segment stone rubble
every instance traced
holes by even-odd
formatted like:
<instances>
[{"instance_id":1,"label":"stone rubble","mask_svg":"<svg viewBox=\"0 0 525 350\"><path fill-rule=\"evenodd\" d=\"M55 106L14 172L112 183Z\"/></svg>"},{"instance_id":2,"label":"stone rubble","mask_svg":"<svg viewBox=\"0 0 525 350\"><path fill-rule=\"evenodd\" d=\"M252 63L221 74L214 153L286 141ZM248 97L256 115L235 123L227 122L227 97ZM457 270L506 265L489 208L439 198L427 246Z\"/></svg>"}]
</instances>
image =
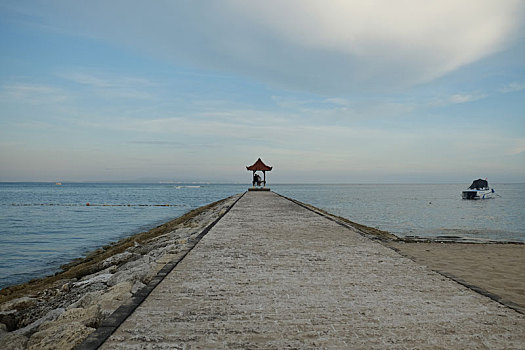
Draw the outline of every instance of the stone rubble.
<instances>
[{"instance_id":1,"label":"stone rubble","mask_svg":"<svg viewBox=\"0 0 525 350\"><path fill-rule=\"evenodd\" d=\"M141 244L137 242L125 251L109 257L100 263L98 270L77 280L59 280L52 287L34 295L25 296L0 304L0 349L6 350L15 349L71 349L80 343L99 326L103 319L107 317L149 283L150 281L163 266L184 254L194 246L196 237L242 195L238 194L229 198L177 225L172 231L157 236Z\"/></svg>"}]
</instances>

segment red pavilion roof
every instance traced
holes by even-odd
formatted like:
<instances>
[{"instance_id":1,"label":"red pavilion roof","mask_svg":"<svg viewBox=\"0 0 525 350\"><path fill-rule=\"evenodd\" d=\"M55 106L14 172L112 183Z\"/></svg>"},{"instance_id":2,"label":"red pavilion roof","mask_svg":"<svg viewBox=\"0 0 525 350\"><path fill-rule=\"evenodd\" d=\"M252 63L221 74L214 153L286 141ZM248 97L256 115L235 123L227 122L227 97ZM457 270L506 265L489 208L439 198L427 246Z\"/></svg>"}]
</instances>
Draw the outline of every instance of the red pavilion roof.
<instances>
[{"instance_id":1,"label":"red pavilion roof","mask_svg":"<svg viewBox=\"0 0 525 350\"><path fill-rule=\"evenodd\" d=\"M271 171L272 169L272 167L268 166L265 164L263 162L259 157L258 159L253 165L245 167L250 171Z\"/></svg>"}]
</instances>

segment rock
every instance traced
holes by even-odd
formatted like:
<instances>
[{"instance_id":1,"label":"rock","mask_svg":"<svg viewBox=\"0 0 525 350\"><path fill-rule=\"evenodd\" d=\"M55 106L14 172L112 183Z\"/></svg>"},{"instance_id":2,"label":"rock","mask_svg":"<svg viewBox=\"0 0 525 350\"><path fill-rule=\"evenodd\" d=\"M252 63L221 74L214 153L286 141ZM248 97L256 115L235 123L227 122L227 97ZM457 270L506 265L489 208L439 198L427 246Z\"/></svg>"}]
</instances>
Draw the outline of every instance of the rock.
<instances>
[{"instance_id":1,"label":"rock","mask_svg":"<svg viewBox=\"0 0 525 350\"><path fill-rule=\"evenodd\" d=\"M103 316L109 315L121 305L125 302L132 297L131 290L133 284L129 281L124 281L112 287L105 293L100 296L96 301L99 306Z\"/></svg>"},{"instance_id":2,"label":"rock","mask_svg":"<svg viewBox=\"0 0 525 350\"><path fill-rule=\"evenodd\" d=\"M16 316L17 312L14 310L9 310L11 311L0 312L0 323L4 324L7 328L7 331L11 331L15 329L16 329Z\"/></svg>"},{"instance_id":3,"label":"rock","mask_svg":"<svg viewBox=\"0 0 525 350\"><path fill-rule=\"evenodd\" d=\"M86 308L92 305L94 305L98 303L100 296L105 292L101 290L97 291L91 292L84 295L77 301L68 306L68 309L73 308Z\"/></svg>"},{"instance_id":4,"label":"rock","mask_svg":"<svg viewBox=\"0 0 525 350\"><path fill-rule=\"evenodd\" d=\"M132 283L138 280L143 282L146 281L152 269L149 263L144 262L141 258L141 260L125 264L121 269L110 278L107 282L108 286L113 286L128 280Z\"/></svg>"},{"instance_id":5,"label":"rock","mask_svg":"<svg viewBox=\"0 0 525 350\"><path fill-rule=\"evenodd\" d=\"M25 336L11 332L0 336L0 341L2 348L2 350L22 350L26 349L28 338Z\"/></svg>"},{"instance_id":6,"label":"rock","mask_svg":"<svg viewBox=\"0 0 525 350\"><path fill-rule=\"evenodd\" d=\"M63 292L68 292L72 289L70 288L74 285L73 284L69 282L64 284L63 284L61 288L59 289Z\"/></svg>"},{"instance_id":7,"label":"rock","mask_svg":"<svg viewBox=\"0 0 525 350\"><path fill-rule=\"evenodd\" d=\"M118 271L118 266L114 265L112 265L110 266L101 272L106 273L113 274Z\"/></svg>"},{"instance_id":8,"label":"rock","mask_svg":"<svg viewBox=\"0 0 525 350\"><path fill-rule=\"evenodd\" d=\"M178 259L186 252L179 252L175 254L165 254L163 255L158 259L156 261L152 266L152 277L160 271L166 264Z\"/></svg>"},{"instance_id":9,"label":"rock","mask_svg":"<svg viewBox=\"0 0 525 350\"><path fill-rule=\"evenodd\" d=\"M112 265L104 269L102 269L94 273L87 275L83 276L80 280L81 281L85 281L93 278L100 275L107 274L111 274L115 273L118 269L118 267L114 265Z\"/></svg>"},{"instance_id":10,"label":"rock","mask_svg":"<svg viewBox=\"0 0 525 350\"><path fill-rule=\"evenodd\" d=\"M0 343L1 345L2 341L1 339L8 334L9 334L7 330L7 326L5 324L1 323L0 324Z\"/></svg>"},{"instance_id":11,"label":"rock","mask_svg":"<svg viewBox=\"0 0 525 350\"><path fill-rule=\"evenodd\" d=\"M156 263L152 263L150 266L150 268L146 275L141 279L141 282L148 284L156 275L158 271L156 269L157 265Z\"/></svg>"},{"instance_id":12,"label":"rock","mask_svg":"<svg viewBox=\"0 0 525 350\"><path fill-rule=\"evenodd\" d=\"M108 289L108 291L101 297L104 298L104 295L113 295L118 296L130 293L132 287L132 283L128 281L127 281L120 283Z\"/></svg>"},{"instance_id":13,"label":"rock","mask_svg":"<svg viewBox=\"0 0 525 350\"><path fill-rule=\"evenodd\" d=\"M87 308L71 308L66 311L59 316L55 321L49 322L43 324L39 327L38 332L40 332L52 327L56 327L60 324L67 324L77 322L87 327L94 328L98 327L102 319L102 315L99 305L93 305Z\"/></svg>"},{"instance_id":14,"label":"rock","mask_svg":"<svg viewBox=\"0 0 525 350\"><path fill-rule=\"evenodd\" d=\"M170 244L170 241L168 235L161 235L163 236L159 236L154 239L147 242L147 247L149 252L161 249Z\"/></svg>"},{"instance_id":15,"label":"rock","mask_svg":"<svg viewBox=\"0 0 525 350\"><path fill-rule=\"evenodd\" d=\"M162 250L159 249L159 251L160 255L167 254L175 254L179 252L181 248L180 245L176 244L170 244L162 248Z\"/></svg>"},{"instance_id":16,"label":"rock","mask_svg":"<svg viewBox=\"0 0 525 350\"><path fill-rule=\"evenodd\" d=\"M132 275L133 271L129 271L125 270L127 271L120 271L114 274L110 280L106 283L110 286L114 286L120 283L122 283L128 281L132 283L133 283L133 281L137 279L137 278Z\"/></svg>"},{"instance_id":17,"label":"rock","mask_svg":"<svg viewBox=\"0 0 525 350\"><path fill-rule=\"evenodd\" d=\"M131 292L132 294L136 294L139 291L146 286L145 284L140 281L135 281L135 282L132 287Z\"/></svg>"},{"instance_id":18,"label":"rock","mask_svg":"<svg viewBox=\"0 0 525 350\"><path fill-rule=\"evenodd\" d=\"M77 287L81 287L92 284L97 283L105 283L114 275L107 273L103 274L97 275L95 277L82 281L73 283L73 286Z\"/></svg>"},{"instance_id":19,"label":"rock","mask_svg":"<svg viewBox=\"0 0 525 350\"><path fill-rule=\"evenodd\" d=\"M65 309L61 308L60 308L49 311L45 316L28 325L13 332L14 333L20 334L26 336L31 334L35 332L43 323L51 321L57 319L61 314L65 312Z\"/></svg>"},{"instance_id":20,"label":"rock","mask_svg":"<svg viewBox=\"0 0 525 350\"><path fill-rule=\"evenodd\" d=\"M109 257L102 262L102 266L105 268L112 265L118 265L126 262L131 259L132 255L134 254L128 251L125 251L125 252L117 254L113 256Z\"/></svg>"},{"instance_id":21,"label":"rock","mask_svg":"<svg viewBox=\"0 0 525 350\"><path fill-rule=\"evenodd\" d=\"M188 239L186 238L181 238L183 239L179 239L175 241L177 244L182 245L186 244L188 241Z\"/></svg>"},{"instance_id":22,"label":"rock","mask_svg":"<svg viewBox=\"0 0 525 350\"><path fill-rule=\"evenodd\" d=\"M15 310L19 311L20 310L28 308L36 304L37 300L36 298L26 297L19 297L21 298L14 299L0 305L0 311L5 312L3 311Z\"/></svg>"},{"instance_id":23,"label":"rock","mask_svg":"<svg viewBox=\"0 0 525 350\"><path fill-rule=\"evenodd\" d=\"M85 339L90 334L96 329L88 327L79 322L69 322L67 323L58 323L34 334L29 340L27 345L29 350L44 350L48 349L65 350L73 349Z\"/></svg>"},{"instance_id":24,"label":"rock","mask_svg":"<svg viewBox=\"0 0 525 350\"><path fill-rule=\"evenodd\" d=\"M156 261L157 264L161 264L164 265L180 257L180 254L177 253L179 253L178 251L175 253L169 253L165 254Z\"/></svg>"},{"instance_id":25,"label":"rock","mask_svg":"<svg viewBox=\"0 0 525 350\"><path fill-rule=\"evenodd\" d=\"M151 262L152 258L150 256L146 255L142 256L140 256L140 258L134 260L127 263L122 266L121 266L119 270L127 270L142 266Z\"/></svg>"}]
</instances>

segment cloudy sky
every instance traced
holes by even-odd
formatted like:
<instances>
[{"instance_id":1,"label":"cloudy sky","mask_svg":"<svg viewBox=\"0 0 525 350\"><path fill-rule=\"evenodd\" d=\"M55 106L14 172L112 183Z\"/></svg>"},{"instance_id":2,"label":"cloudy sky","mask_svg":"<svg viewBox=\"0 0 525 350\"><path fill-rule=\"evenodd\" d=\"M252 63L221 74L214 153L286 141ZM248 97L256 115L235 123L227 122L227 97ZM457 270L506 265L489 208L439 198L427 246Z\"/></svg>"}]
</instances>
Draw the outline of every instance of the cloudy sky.
<instances>
[{"instance_id":1,"label":"cloudy sky","mask_svg":"<svg viewBox=\"0 0 525 350\"><path fill-rule=\"evenodd\" d=\"M0 1L0 181L46 181L163 180L186 181L250 182L250 174L244 169L259 157L274 168L268 178L270 182L350 183L457 182L466 184L477 177L487 177L493 182L525 182L525 2L510 0L416 0L380 1L323 0L123 1L18 1Z\"/></svg>"}]
</instances>

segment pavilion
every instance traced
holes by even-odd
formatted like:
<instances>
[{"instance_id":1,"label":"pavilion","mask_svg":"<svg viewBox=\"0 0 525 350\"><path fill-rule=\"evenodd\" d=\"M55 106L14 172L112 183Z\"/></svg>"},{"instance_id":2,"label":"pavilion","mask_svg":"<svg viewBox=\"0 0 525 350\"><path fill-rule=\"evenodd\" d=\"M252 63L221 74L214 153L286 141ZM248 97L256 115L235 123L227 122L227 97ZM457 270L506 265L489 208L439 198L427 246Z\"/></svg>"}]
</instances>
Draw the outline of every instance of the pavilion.
<instances>
[{"instance_id":1,"label":"pavilion","mask_svg":"<svg viewBox=\"0 0 525 350\"><path fill-rule=\"evenodd\" d=\"M272 167L265 164L264 163L261 159L262 158L258 158L258 159L253 165L249 166L246 167L248 171L252 171L253 173L253 177L254 181L252 182L253 186L253 187L248 190L254 190L269 191L270 189L266 187L266 171L271 171ZM263 173L263 179L261 182L263 185L263 187L256 187L255 178L256 171L262 171Z\"/></svg>"}]
</instances>

